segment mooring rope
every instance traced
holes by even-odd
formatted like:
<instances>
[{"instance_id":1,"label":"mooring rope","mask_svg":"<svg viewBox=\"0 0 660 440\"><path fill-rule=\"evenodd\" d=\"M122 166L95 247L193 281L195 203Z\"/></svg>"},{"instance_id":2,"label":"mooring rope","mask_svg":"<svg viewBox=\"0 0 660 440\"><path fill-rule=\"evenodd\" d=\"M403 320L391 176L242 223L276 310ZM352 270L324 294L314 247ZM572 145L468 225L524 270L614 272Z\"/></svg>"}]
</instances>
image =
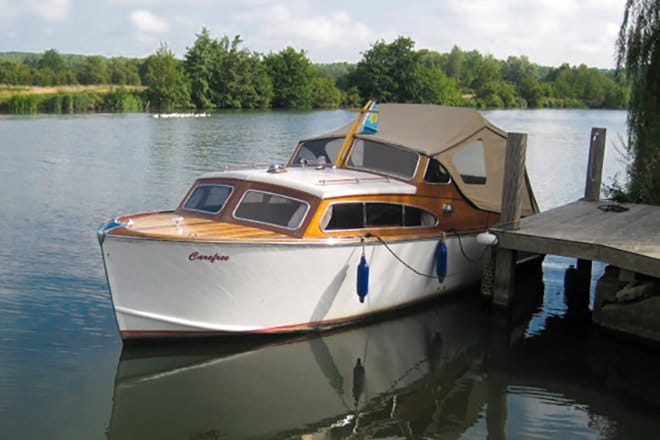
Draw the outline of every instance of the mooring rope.
<instances>
[{"instance_id":1,"label":"mooring rope","mask_svg":"<svg viewBox=\"0 0 660 440\"><path fill-rule=\"evenodd\" d=\"M434 279L438 277L435 275L431 275L421 272L414 268L397 255L395 251L390 248L386 241L377 235L373 233L367 233L362 236L364 238L368 238L372 237L377 239L399 262L414 273L420 276Z\"/></svg>"},{"instance_id":2,"label":"mooring rope","mask_svg":"<svg viewBox=\"0 0 660 440\"><path fill-rule=\"evenodd\" d=\"M414 273L420 276L433 279L438 277L436 274L430 274L424 273L416 269L404 260L390 247L386 241L375 233L370 232L361 236L362 242L366 238L370 238L372 237L376 239L390 252L393 257L403 265ZM450 229L446 231L455 234L458 239L459 248L464 258L471 263L476 263L482 260L489 248L486 246L481 254L476 258L472 258L468 256L463 245L463 236L457 229Z\"/></svg>"},{"instance_id":3,"label":"mooring rope","mask_svg":"<svg viewBox=\"0 0 660 440\"><path fill-rule=\"evenodd\" d=\"M476 258L470 258L467 254L463 246L461 233L455 229L450 229L447 232L453 233L457 236L460 250L463 256L468 262L472 263L476 263L482 260L487 253L488 247L486 246L480 255Z\"/></svg>"}]
</instances>

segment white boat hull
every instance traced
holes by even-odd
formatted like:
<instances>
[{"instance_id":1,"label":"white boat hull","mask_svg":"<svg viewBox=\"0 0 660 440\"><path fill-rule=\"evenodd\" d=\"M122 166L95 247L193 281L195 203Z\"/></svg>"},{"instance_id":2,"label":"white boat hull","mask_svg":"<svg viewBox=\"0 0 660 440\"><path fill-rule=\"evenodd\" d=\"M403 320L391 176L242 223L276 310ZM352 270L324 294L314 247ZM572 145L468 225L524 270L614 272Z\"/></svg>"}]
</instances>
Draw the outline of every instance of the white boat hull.
<instances>
[{"instance_id":1,"label":"white boat hull","mask_svg":"<svg viewBox=\"0 0 660 440\"><path fill-rule=\"evenodd\" d=\"M379 242L369 242L365 247L367 260L370 267L369 292L362 304L356 293L356 271L362 252L360 242L336 244L329 242L309 244L297 243L228 243L131 238L108 235L102 243L103 259L121 338L229 333L265 333L302 331L330 327L380 312L401 307L476 284L481 274L481 261L469 261L466 257L481 257L484 247L476 242L475 236L461 236L462 251L456 236L447 239L447 274L443 281L417 274L400 262ZM437 239L419 240L387 243L391 250L414 269L425 274L434 274Z\"/></svg>"}]
</instances>

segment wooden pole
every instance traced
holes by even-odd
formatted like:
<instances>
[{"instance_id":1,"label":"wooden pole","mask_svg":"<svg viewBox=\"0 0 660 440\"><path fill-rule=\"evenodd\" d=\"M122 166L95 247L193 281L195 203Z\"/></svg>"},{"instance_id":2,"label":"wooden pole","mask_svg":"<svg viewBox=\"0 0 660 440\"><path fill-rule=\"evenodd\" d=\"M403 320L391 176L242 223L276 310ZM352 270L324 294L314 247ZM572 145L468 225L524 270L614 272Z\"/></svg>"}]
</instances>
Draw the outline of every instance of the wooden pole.
<instances>
[{"instance_id":1,"label":"wooden pole","mask_svg":"<svg viewBox=\"0 0 660 440\"><path fill-rule=\"evenodd\" d=\"M525 163L527 134L521 133L509 133L507 138L501 213L500 221L502 229L515 230L520 228L521 203L524 186ZM498 248L496 258L495 276L493 290L493 303L498 306L509 307L514 292L515 282L515 268L517 255L516 251Z\"/></svg>"},{"instance_id":2,"label":"wooden pole","mask_svg":"<svg viewBox=\"0 0 660 440\"><path fill-rule=\"evenodd\" d=\"M521 203L524 186L523 186L525 170L525 165L527 134L523 133L509 133L507 139L502 197L501 228L513 230L519 229L521 213Z\"/></svg>"},{"instance_id":3,"label":"wooden pole","mask_svg":"<svg viewBox=\"0 0 660 440\"><path fill-rule=\"evenodd\" d=\"M602 172L606 140L606 129L593 127L591 131L587 174L585 186L584 201L599 201L602 181ZM572 300L573 303L584 303L588 304L589 300L592 268L592 262L588 260L577 259L577 278L573 286L565 286L566 294L576 297L581 297L579 301Z\"/></svg>"},{"instance_id":4,"label":"wooden pole","mask_svg":"<svg viewBox=\"0 0 660 440\"><path fill-rule=\"evenodd\" d=\"M587 201L596 201L600 200L600 196L602 177L602 170L604 158L606 134L606 128L594 128L591 131L591 135L587 174L584 199Z\"/></svg>"}]
</instances>

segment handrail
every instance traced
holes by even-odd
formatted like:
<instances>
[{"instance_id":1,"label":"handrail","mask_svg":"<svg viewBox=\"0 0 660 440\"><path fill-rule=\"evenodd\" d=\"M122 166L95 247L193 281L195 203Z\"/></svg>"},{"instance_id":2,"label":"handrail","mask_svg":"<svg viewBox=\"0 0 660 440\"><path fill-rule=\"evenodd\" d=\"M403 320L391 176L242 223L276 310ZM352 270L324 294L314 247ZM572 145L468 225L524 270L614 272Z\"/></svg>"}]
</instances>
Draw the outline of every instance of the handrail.
<instances>
[{"instance_id":1,"label":"handrail","mask_svg":"<svg viewBox=\"0 0 660 440\"><path fill-rule=\"evenodd\" d=\"M322 185L333 184L353 183L374 182L382 181L389 182L390 178L386 176L380 177L370 177L362 178L358 177L352 178L320 179L318 183Z\"/></svg>"},{"instance_id":2,"label":"handrail","mask_svg":"<svg viewBox=\"0 0 660 440\"><path fill-rule=\"evenodd\" d=\"M222 165L221 171L227 171L247 169L254 169L267 168L273 164L271 163L248 163L244 164L234 164Z\"/></svg>"}]
</instances>

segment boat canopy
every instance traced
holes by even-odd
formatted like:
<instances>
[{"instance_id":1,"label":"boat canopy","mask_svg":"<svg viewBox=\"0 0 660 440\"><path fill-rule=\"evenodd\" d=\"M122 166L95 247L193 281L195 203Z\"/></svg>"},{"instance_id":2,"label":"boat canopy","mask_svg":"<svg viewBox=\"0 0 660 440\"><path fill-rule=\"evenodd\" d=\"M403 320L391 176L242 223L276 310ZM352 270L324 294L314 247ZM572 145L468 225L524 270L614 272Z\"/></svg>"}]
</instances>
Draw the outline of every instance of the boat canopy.
<instances>
[{"instance_id":1,"label":"boat canopy","mask_svg":"<svg viewBox=\"0 0 660 440\"><path fill-rule=\"evenodd\" d=\"M487 120L476 109L423 104L378 103L378 132L371 134L362 133L355 136L359 139L363 139L371 144L378 143L399 146L436 159L446 168L461 191L473 204L482 209L495 212L501 212L501 205L506 143L507 133ZM538 211L538 207L526 172L525 174L525 189L522 202L522 213L527 216ZM352 122L330 132L304 140L303 143L327 139L341 138L347 136Z\"/></svg>"}]
</instances>

